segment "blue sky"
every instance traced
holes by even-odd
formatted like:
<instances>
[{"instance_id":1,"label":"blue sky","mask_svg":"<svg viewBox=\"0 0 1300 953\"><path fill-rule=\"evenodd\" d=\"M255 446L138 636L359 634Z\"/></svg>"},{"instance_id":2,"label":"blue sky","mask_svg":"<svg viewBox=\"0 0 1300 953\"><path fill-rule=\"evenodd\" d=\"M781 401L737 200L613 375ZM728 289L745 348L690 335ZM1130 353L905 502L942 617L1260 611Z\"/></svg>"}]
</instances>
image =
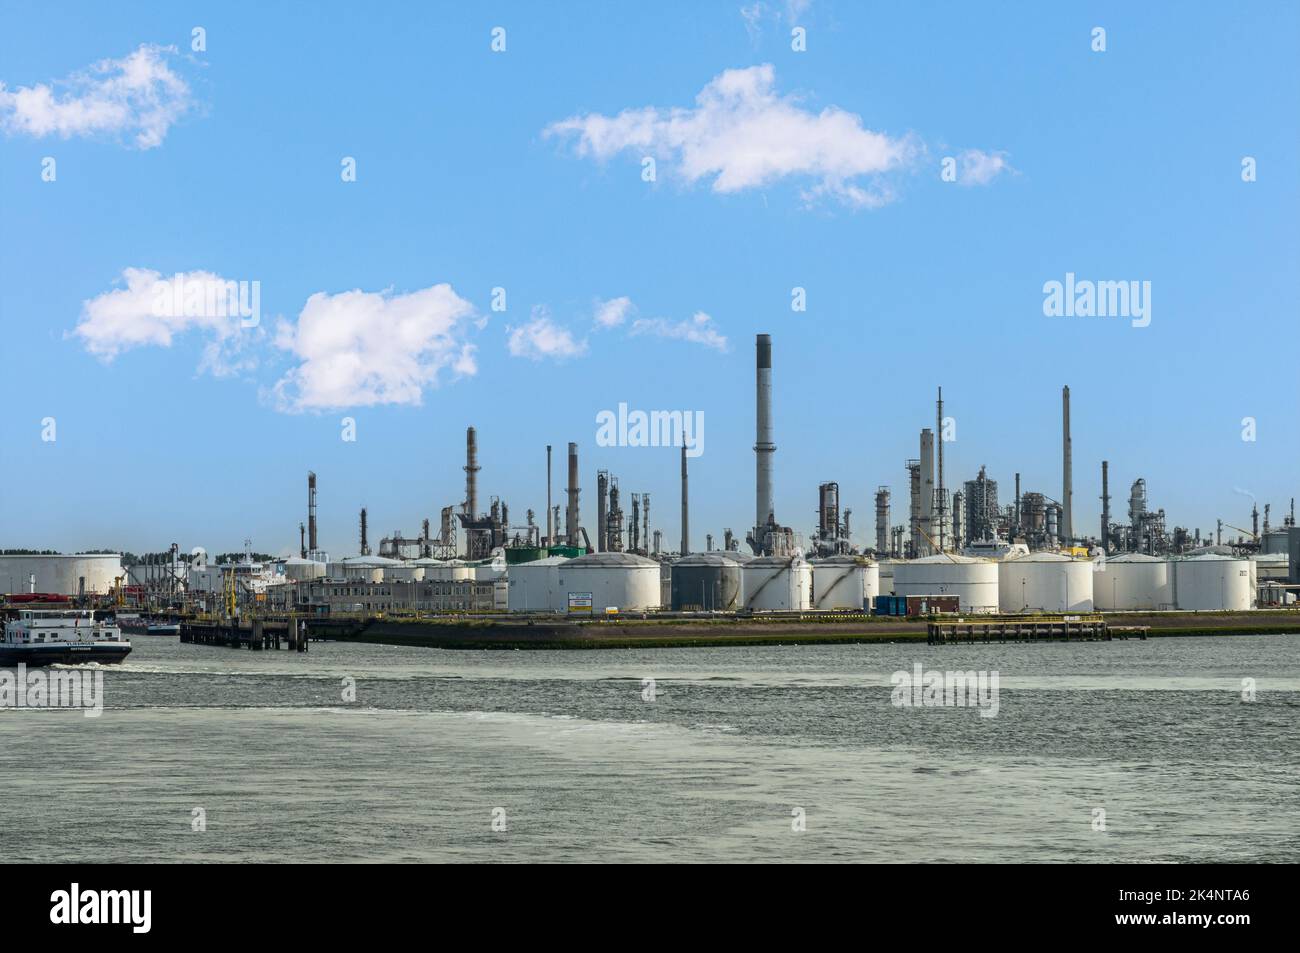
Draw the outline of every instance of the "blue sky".
<instances>
[{"instance_id":1,"label":"blue sky","mask_svg":"<svg viewBox=\"0 0 1300 953\"><path fill-rule=\"evenodd\" d=\"M1298 331L1300 8L1283 2L1196 11L1171 4L884 5L733 3L332 6L325 12L258 4L5 4L0 19L0 306L5 345L5 413L0 416L0 547L156 549L168 545L295 551L307 469L319 473L322 545L339 554L356 550L356 509L367 505L374 536L405 530L463 498L463 428L479 428L482 491L544 518L545 444L556 445L558 489L568 440L580 443L585 524L594 525L596 469L615 472L624 492L650 492L653 525L678 540L678 454L669 448L596 448L596 413L619 406L703 411L707 445L692 465L692 536L744 530L753 519L753 335L771 332L775 346L776 516L806 533L815 521L817 483L837 479L861 544L869 542L875 486L894 487L894 523L905 521L906 470L940 384L958 433L946 450L950 486L986 465L1008 499L1016 470L1025 488L1060 494L1060 385L1073 392L1076 527L1096 531L1102 458L1118 498L1139 475L1172 524L1212 531L1216 516L1248 527L1251 496L1273 503L1275 522L1300 483ZM260 282L258 328L176 323L166 344L128 293L127 269ZM1151 322L1043 315L1043 284L1069 273L1091 280L1151 281ZM119 103L104 83L143 45L147 94ZM625 297L632 303L616 327L598 326L600 304ZM959 157L960 181L941 181L943 157ZM642 181L642 155L656 156L656 182ZM806 288L807 311L791 311L791 288ZM356 158L356 182L341 181L342 158ZM1257 160L1257 182L1241 181L1245 156ZM506 288L507 311L492 311L492 288ZM806 30L806 51L791 50L791 27ZM1242 417L1256 418L1257 440L1242 440ZM356 420L356 441L340 439L342 417ZM191 51L193 27L206 29L206 51ZM1106 28L1106 51L1091 50L1093 27ZM495 26L506 29L504 53L489 48ZM43 158L55 158L56 180L42 181ZM57 440L42 440L44 418L55 418Z\"/></svg>"}]
</instances>

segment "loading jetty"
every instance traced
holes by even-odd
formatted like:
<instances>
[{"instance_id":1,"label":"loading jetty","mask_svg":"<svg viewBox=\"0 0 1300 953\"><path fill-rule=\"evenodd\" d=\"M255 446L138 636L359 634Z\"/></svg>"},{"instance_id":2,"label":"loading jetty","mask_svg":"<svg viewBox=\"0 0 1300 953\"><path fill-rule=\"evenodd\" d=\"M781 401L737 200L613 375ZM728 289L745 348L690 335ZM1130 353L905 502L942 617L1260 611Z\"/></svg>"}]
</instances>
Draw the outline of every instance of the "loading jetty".
<instances>
[{"instance_id":1,"label":"loading jetty","mask_svg":"<svg viewBox=\"0 0 1300 953\"><path fill-rule=\"evenodd\" d=\"M1146 640L1149 630L1148 626L1113 626L1101 616L1064 616L1051 618L1036 618L1029 620L976 620L932 621L927 624L927 643L931 645L978 642L1107 641L1132 638Z\"/></svg>"},{"instance_id":2,"label":"loading jetty","mask_svg":"<svg viewBox=\"0 0 1300 953\"><path fill-rule=\"evenodd\" d=\"M211 622L205 621L184 622L180 625L179 638L182 643L262 650L277 650L282 647L290 651L307 652L310 639L307 624L295 617L285 620L255 620L250 623Z\"/></svg>"},{"instance_id":3,"label":"loading jetty","mask_svg":"<svg viewBox=\"0 0 1300 953\"><path fill-rule=\"evenodd\" d=\"M1094 642L1178 636L1247 636L1272 633L1300 635L1300 612L1255 610L1248 612L1175 612L1090 614L1070 617L1048 615L891 617L852 612L728 614L625 613L615 617L558 615L553 613L359 614L314 615L309 618L274 616L234 626L225 621L183 621L179 638L186 643L260 650L282 648L306 651L309 642L345 642L458 650L645 649L649 648L903 643L956 644L1031 642ZM296 640L290 632L295 623L298 627Z\"/></svg>"}]
</instances>

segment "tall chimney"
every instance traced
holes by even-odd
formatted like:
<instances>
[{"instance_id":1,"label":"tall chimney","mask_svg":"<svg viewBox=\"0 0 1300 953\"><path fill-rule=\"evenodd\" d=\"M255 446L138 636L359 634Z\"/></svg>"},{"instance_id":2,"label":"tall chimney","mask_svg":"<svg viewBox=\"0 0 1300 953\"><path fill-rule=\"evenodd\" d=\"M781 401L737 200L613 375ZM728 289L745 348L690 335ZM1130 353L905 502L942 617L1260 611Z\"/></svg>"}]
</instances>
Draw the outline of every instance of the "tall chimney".
<instances>
[{"instance_id":1,"label":"tall chimney","mask_svg":"<svg viewBox=\"0 0 1300 953\"><path fill-rule=\"evenodd\" d=\"M308 552L313 553L317 551L316 485L316 476L314 472L309 471L308 476Z\"/></svg>"},{"instance_id":2,"label":"tall chimney","mask_svg":"<svg viewBox=\"0 0 1300 953\"><path fill-rule=\"evenodd\" d=\"M1103 554L1109 554L1110 550L1109 535L1110 513L1110 496L1108 486L1108 461L1102 460L1102 498L1101 537Z\"/></svg>"},{"instance_id":3,"label":"tall chimney","mask_svg":"<svg viewBox=\"0 0 1300 953\"><path fill-rule=\"evenodd\" d=\"M596 529L596 544L598 552L603 552L607 550L608 532L607 528L608 518L608 471L600 470L597 477L598 509Z\"/></svg>"},{"instance_id":4,"label":"tall chimney","mask_svg":"<svg viewBox=\"0 0 1300 953\"><path fill-rule=\"evenodd\" d=\"M1072 526L1072 447L1070 429L1070 394L1069 387L1065 386L1062 393L1063 411L1063 480L1061 536L1066 545L1072 544L1074 537Z\"/></svg>"},{"instance_id":5,"label":"tall chimney","mask_svg":"<svg viewBox=\"0 0 1300 953\"><path fill-rule=\"evenodd\" d=\"M947 545L945 529L945 518L946 502L944 493L943 412L942 388L938 387L936 422L936 434L938 439L937 502L936 506L938 517L938 548L941 553L946 551Z\"/></svg>"},{"instance_id":6,"label":"tall chimney","mask_svg":"<svg viewBox=\"0 0 1300 953\"><path fill-rule=\"evenodd\" d=\"M574 547L578 546L579 540L579 498L578 475L578 454L576 442L569 442L568 447L568 507L566 513L566 533L568 545Z\"/></svg>"},{"instance_id":7,"label":"tall chimney","mask_svg":"<svg viewBox=\"0 0 1300 953\"><path fill-rule=\"evenodd\" d=\"M552 495L552 445L547 445L547 526L547 546L555 544L554 535L556 528L553 524Z\"/></svg>"},{"instance_id":8,"label":"tall chimney","mask_svg":"<svg viewBox=\"0 0 1300 953\"><path fill-rule=\"evenodd\" d=\"M642 493L642 517L643 521L642 536L642 545L646 551L646 555L649 555L650 545L649 513L650 509L650 495L647 493Z\"/></svg>"},{"instance_id":9,"label":"tall chimney","mask_svg":"<svg viewBox=\"0 0 1300 953\"><path fill-rule=\"evenodd\" d=\"M365 556L370 554L370 549L368 545L368 537L367 511L365 507L360 508L360 555Z\"/></svg>"},{"instance_id":10,"label":"tall chimney","mask_svg":"<svg viewBox=\"0 0 1300 953\"><path fill-rule=\"evenodd\" d=\"M466 511L471 519L477 517L478 513L477 482L477 474L481 468L477 462L477 440L475 427L467 427L466 440L467 463L464 468L466 475Z\"/></svg>"},{"instance_id":11,"label":"tall chimney","mask_svg":"<svg viewBox=\"0 0 1300 953\"><path fill-rule=\"evenodd\" d=\"M754 448L756 455L756 514L754 539L756 544L762 546L765 528L774 517L772 456L776 448L772 441L773 431L771 414L772 378L772 358L771 335L759 334L756 341L756 442Z\"/></svg>"},{"instance_id":12,"label":"tall chimney","mask_svg":"<svg viewBox=\"0 0 1300 953\"><path fill-rule=\"evenodd\" d=\"M1015 475L1014 519L1013 536L1022 534L1021 488L1020 474L1018 471Z\"/></svg>"},{"instance_id":13,"label":"tall chimney","mask_svg":"<svg viewBox=\"0 0 1300 953\"><path fill-rule=\"evenodd\" d=\"M300 522L300 557L304 559L307 557L306 536L306 531L305 524Z\"/></svg>"},{"instance_id":14,"label":"tall chimney","mask_svg":"<svg viewBox=\"0 0 1300 953\"><path fill-rule=\"evenodd\" d=\"M684 445L681 449L681 543L680 552L682 556L688 555L690 551L689 545L688 486L687 449Z\"/></svg>"},{"instance_id":15,"label":"tall chimney","mask_svg":"<svg viewBox=\"0 0 1300 953\"><path fill-rule=\"evenodd\" d=\"M919 495L920 511L918 521L920 529L924 532L918 543L921 554L931 554L934 550L936 545L930 541L938 538L934 525L935 479L935 457L934 434L928 427L920 432L920 491Z\"/></svg>"}]
</instances>

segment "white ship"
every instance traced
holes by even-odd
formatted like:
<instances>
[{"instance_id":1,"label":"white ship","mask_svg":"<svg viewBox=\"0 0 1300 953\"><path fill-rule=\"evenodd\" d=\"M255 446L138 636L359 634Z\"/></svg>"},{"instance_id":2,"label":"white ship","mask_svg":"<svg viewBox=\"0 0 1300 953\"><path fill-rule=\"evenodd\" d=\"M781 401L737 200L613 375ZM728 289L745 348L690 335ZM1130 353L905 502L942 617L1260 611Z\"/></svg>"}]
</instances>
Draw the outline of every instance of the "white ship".
<instances>
[{"instance_id":1,"label":"white ship","mask_svg":"<svg viewBox=\"0 0 1300 953\"><path fill-rule=\"evenodd\" d=\"M92 610L66 609L49 610L22 608L4 624L4 636L0 646L0 665L15 665L23 663L29 666L93 662L114 663L122 661L130 652L132 647L116 625L96 620Z\"/></svg>"}]
</instances>

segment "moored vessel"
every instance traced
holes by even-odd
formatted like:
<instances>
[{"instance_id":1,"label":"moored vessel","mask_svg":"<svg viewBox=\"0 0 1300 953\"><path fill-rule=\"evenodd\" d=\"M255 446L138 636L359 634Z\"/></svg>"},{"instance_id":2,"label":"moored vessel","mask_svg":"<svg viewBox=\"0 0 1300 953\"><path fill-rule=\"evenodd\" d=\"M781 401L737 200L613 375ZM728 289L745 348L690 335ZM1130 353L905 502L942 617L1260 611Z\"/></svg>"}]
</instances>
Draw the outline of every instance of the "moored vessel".
<instances>
[{"instance_id":1,"label":"moored vessel","mask_svg":"<svg viewBox=\"0 0 1300 953\"><path fill-rule=\"evenodd\" d=\"M131 643L123 637L117 625L96 619L92 610L78 609L33 609L21 608L5 621L3 639L0 643L0 665L15 665L22 663L31 666L96 662L101 663L118 663L131 652Z\"/></svg>"}]
</instances>

